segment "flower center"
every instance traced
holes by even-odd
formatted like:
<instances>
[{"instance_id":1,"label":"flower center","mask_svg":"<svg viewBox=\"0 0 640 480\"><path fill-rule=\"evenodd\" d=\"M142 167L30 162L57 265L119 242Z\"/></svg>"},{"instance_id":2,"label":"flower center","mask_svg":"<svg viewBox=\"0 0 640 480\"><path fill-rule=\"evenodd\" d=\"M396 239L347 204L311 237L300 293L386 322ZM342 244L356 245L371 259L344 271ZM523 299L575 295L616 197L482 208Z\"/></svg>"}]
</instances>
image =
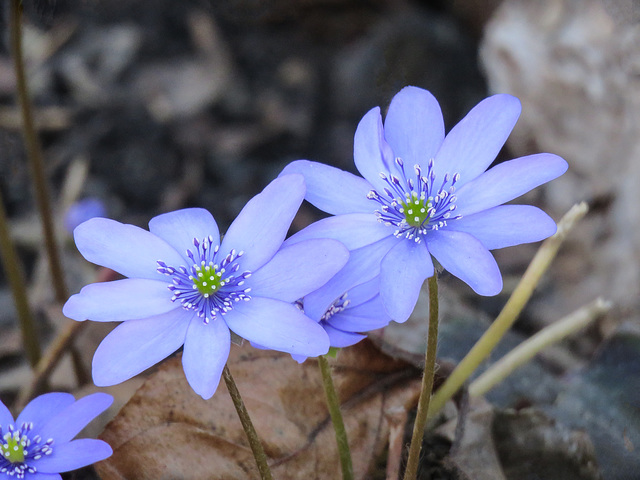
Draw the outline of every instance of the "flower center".
<instances>
[{"instance_id":1,"label":"flower center","mask_svg":"<svg viewBox=\"0 0 640 480\"><path fill-rule=\"evenodd\" d=\"M252 275L248 270L238 275L240 267L240 259L244 252L237 252L233 250L220 260L219 245L214 246L214 238L210 236L200 241L194 238L193 243L195 250L186 250L186 254L190 261L190 265L186 266L173 267L159 260L157 271L172 278L172 282L168 287L172 294L172 301L180 301L182 307L187 310L193 310L207 324L219 315L223 315L232 309L235 302L250 300L250 288L243 288L246 279Z\"/></svg>"},{"instance_id":2,"label":"flower center","mask_svg":"<svg viewBox=\"0 0 640 480\"><path fill-rule=\"evenodd\" d=\"M4 437L5 444L0 445L0 451L4 457L6 459L11 463L20 463L24 461L24 448L26 445L28 440L25 434L20 438L17 431L13 436L8 432Z\"/></svg>"},{"instance_id":3,"label":"flower center","mask_svg":"<svg viewBox=\"0 0 640 480\"><path fill-rule=\"evenodd\" d=\"M366 197L380 204L380 208L374 212L380 222L395 228L394 235L399 238L405 237L419 243L424 236L431 230L437 230L446 226L449 221L460 219L461 215L452 215L456 207L455 185L459 180L460 176L457 172L453 175L446 173L439 188L435 184L436 177L433 168L433 160L429 161L428 170L424 176L420 165L414 165L414 176L407 177L402 159L396 157L395 162L399 169L399 175L380 173L380 176L387 184L382 193L372 189Z\"/></svg>"},{"instance_id":4,"label":"flower center","mask_svg":"<svg viewBox=\"0 0 640 480\"><path fill-rule=\"evenodd\" d=\"M338 298L338 299L333 302L322 316L319 322L326 321L335 315L343 311L350 305L351 301L347 297L347 293L345 293Z\"/></svg>"},{"instance_id":5,"label":"flower center","mask_svg":"<svg viewBox=\"0 0 640 480\"><path fill-rule=\"evenodd\" d=\"M425 202L425 195L423 194L419 197L415 191L410 194L406 194L406 201L401 202L402 210L404 210L405 220L408 225L418 228L429 219L429 211L431 208L431 202Z\"/></svg>"},{"instance_id":6,"label":"flower center","mask_svg":"<svg viewBox=\"0 0 640 480\"><path fill-rule=\"evenodd\" d=\"M0 428L0 474L5 474L11 477L14 476L19 479L23 479L27 473L36 473L37 470L33 463L38 460L44 455L49 455L53 453L52 445L54 440L49 438L46 442L42 442L42 438L38 435L31 437L30 433L33 428L33 423L25 422L17 431L13 425L9 425L7 430L3 431L2 425Z\"/></svg>"},{"instance_id":7,"label":"flower center","mask_svg":"<svg viewBox=\"0 0 640 480\"><path fill-rule=\"evenodd\" d=\"M194 266L197 274L193 279L193 283L197 289L205 298L213 294L227 283L229 279L222 279L223 272L216 272L215 266L207 265L203 266Z\"/></svg>"}]
</instances>

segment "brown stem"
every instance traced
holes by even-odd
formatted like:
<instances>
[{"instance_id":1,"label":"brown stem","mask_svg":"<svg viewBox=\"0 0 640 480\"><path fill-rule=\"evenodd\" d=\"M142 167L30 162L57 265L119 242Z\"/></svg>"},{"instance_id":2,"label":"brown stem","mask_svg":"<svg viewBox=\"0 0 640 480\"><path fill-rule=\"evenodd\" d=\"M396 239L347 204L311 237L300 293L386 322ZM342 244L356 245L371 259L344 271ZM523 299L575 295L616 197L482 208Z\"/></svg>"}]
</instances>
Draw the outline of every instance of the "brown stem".
<instances>
[{"instance_id":1,"label":"brown stem","mask_svg":"<svg viewBox=\"0 0 640 480\"><path fill-rule=\"evenodd\" d=\"M262 480L272 480L272 475L267 462L267 457L261 442L256 431L229 369L226 364L223 370L223 377L232 400L245 432L258 467Z\"/></svg>"},{"instance_id":2,"label":"brown stem","mask_svg":"<svg viewBox=\"0 0 640 480\"><path fill-rule=\"evenodd\" d=\"M429 407L435 371L438 328L438 296L437 279L434 271L434 275L428 279L429 295L429 321L427 345L425 360L424 372L422 382L422 388L418 405L417 413L414 425L404 478L404 480L413 480L417 478L419 459Z\"/></svg>"},{"instance_id":3,"label":"brown stem","mask_svg":"<svg viewBox=\"0 0 640 480\"><path fill-rule=\"evenodd\" d=\"M6 276L11 287L22 336L24 348L28 359L33 368L40 361L41 353L38 337L31 310L28 302L26 286L23 272L14 246L12 242L9 229L7 216L4 207L2 195L0 191L0 258L4 266Z\"/></svg>"}]
</instances>

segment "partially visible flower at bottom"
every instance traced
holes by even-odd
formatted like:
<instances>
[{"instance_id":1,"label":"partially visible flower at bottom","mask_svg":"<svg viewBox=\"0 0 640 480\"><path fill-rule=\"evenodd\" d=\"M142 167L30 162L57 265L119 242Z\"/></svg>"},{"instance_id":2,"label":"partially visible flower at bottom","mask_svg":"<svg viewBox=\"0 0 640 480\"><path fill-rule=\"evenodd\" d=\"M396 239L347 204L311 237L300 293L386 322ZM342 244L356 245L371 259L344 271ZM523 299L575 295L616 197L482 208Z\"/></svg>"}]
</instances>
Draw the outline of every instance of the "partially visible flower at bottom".
<instances>
[{"instance_id":1,"label":"partially visible flower at bottom","mask_svg":"<svg viewBox=\"0 0 640 480\"><path fill-rule=\"evenodd\" d=\"M72 394L64 393L47 393L32 400L23 410L15 421L7 407L0 401L0 479L7 478L53 480L62 478L58 473L74 470L108 458L113 453L111 448L105 441L94 439L73 439L87 424L111 405L113 398L106 393L95 393L76 401Z\"/></svg>"}]
</instances>

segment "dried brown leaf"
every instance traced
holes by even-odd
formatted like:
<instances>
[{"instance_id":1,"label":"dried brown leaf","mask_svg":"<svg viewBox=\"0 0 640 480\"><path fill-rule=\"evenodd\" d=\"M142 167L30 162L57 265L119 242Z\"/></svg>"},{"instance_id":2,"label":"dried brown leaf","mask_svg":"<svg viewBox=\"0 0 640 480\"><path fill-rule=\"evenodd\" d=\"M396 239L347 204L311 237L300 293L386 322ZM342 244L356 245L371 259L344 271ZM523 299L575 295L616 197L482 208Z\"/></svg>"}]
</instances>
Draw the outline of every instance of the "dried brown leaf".
<instances>
[{"instance_id":1,"label":"dried brown leaf","mask_svg":"<svg viewBox=\"0 0 640 480\"><path fill-rule=\"evenodd\" d=\"M186 383L179 356L169 360L151 376L101 435L114 449L113 456L98 465L98 470L104 480L129 479L243 479L260 478L243 431L223 381L212 399L205 401L195 394ZM335 439L326 407L319 369L313 358L300 366L286 354L233 346L228 364L264 445L275 479L340 479L340 469ZM343 402L343 414L350 441L356 478L365 479L373 463L388 441L389 429L385 412L404 405L419 394L420 383L416 370L405 363L387 357L369 343L362 343L341 352L333 363L336 387Z\"/></svg>"}]
</instances>

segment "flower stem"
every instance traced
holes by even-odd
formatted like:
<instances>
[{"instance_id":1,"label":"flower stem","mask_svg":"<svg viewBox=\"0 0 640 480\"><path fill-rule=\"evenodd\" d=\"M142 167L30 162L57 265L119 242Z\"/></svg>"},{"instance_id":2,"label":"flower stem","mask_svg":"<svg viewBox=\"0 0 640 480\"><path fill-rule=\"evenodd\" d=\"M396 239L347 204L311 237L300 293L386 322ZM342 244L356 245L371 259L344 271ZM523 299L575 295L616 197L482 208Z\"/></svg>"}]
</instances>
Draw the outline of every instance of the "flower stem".
<instances>
[{"instance_id":1,"label":"flower stem","mask_svg":"<svg viewBox=\"0 0 640 480\"><path fill-rule=\"evenodd\" d=\"M339 400L334 385L331 374L331 369L326 356L318 356L318 363L322 375L323 385L326 396L327 403L334 429L336 437L341 465L343 480L353 480L354 476L351 455L346 431L341 413Z\"/></svg>"},{"instance_id":2,"label":"flower stem","mask_svg":"<svg viewBox=\"0 0 640 480\"><path fill-rule=\"evenodd\" d=\"M509 375L516 369L533 358L538 353L545 348L561 340L567 336L585 327L611 308L611 304L598 297L596 300L582 307L565 317L544 328L530 338L524 341L504 356L469 385L469 395L474 397L483 395Z\"/></svg>"},{"instance_id":3,"label":"flower stem","mask_svg":"<svg viewBox=\"0 0 640 480\"><path fill-rule=\"evenodd\" d=\"M264 449L256 431L229 369L226 364L223 370L223 375L227 388L247 437L262 479L263 480L272 480L272 475L267 462L267 458Z\"/></svg>"},{"instance_id":4,"label":"flower stem","mask_svg":"<svg viewBox=\"0 0 640 480\"><path fill-rule=\"evenodd\" d=\"M435 372L436 354L438 335L438 319L439 311L437 278L434 271L434 275L428 279L429 301L429 322L427 344L424 371L422 381L422 387L417 409L405 472L404 476L404 480L413 480L417 478L419 459L429 407Z\"/></svg>"},{"instance_id":5,"label":"flower stem","mask_svg":"<svg viewBox=\"0 0 640 480\"><path fill-rule=\"evenodd\" d=\"M24 274L21 268L15 248L11 240L7 216L4 207L2 195L0 193L0 258L4 266L6 275L12 290L15 305L19 321L24 347L29 363L33 367L37 364L41 356L41 352L33 316L28 301L26 288Z\"/></svg>"},{"instance_id":6,"label":"flower stem","mask_svg":"<svg viewBox=\"0 0 640 480\"><path fill-rule=\"evenodd\" d=\"M440 388L434 393L428 417L433 417L458 390L495 347L518 317L544 273L547 270L568 233L577 221L585 215L588 209L587 205L583 202L571 208L559 222L556 234L544 241L525 272L509 299L496 319L458 365Z\"/></svg>"},{"instance_id":7,"label":"flower stem","mask_svg":"<svg viewBox=\"0 0 640 480\"><path fill-rule=\"evenodd\" d=\"M52 211L49 199L50 195L46 178L41 145L34 124L24 62L22 43L22 7L21 0L11 0L11 46L16 80L18 101L20 105L22 117L22 129L35 195L40 217L54 293L56 301L61 304L67 300L68 294L65 281L52 219ZM78 381L81 385L87 377L76 349L71 344L70 348L75 372ZM45 364L42 368L53 369L57 361L50 367Z\"/></svg>"},{"instance_id":8,"label":"flower stem","mask_svg":"<svg viewBox=\"0 0 640 480\"><path fill-rule=\"evenodd\" d=\"M23 55L21 26L22 22L22 8L20 0L12 0L12 19L11 23L12 51L17 87L18 98L22 115L22 129L34 187L37 205L40 215L50 269L53 280L53 286L56 300L60 303L65 302L68 296L60 260L59 252L53 226L48 186L45 176L45 172L41 146L35 130L28 89Z\"/></svg>"}]
</instances>

